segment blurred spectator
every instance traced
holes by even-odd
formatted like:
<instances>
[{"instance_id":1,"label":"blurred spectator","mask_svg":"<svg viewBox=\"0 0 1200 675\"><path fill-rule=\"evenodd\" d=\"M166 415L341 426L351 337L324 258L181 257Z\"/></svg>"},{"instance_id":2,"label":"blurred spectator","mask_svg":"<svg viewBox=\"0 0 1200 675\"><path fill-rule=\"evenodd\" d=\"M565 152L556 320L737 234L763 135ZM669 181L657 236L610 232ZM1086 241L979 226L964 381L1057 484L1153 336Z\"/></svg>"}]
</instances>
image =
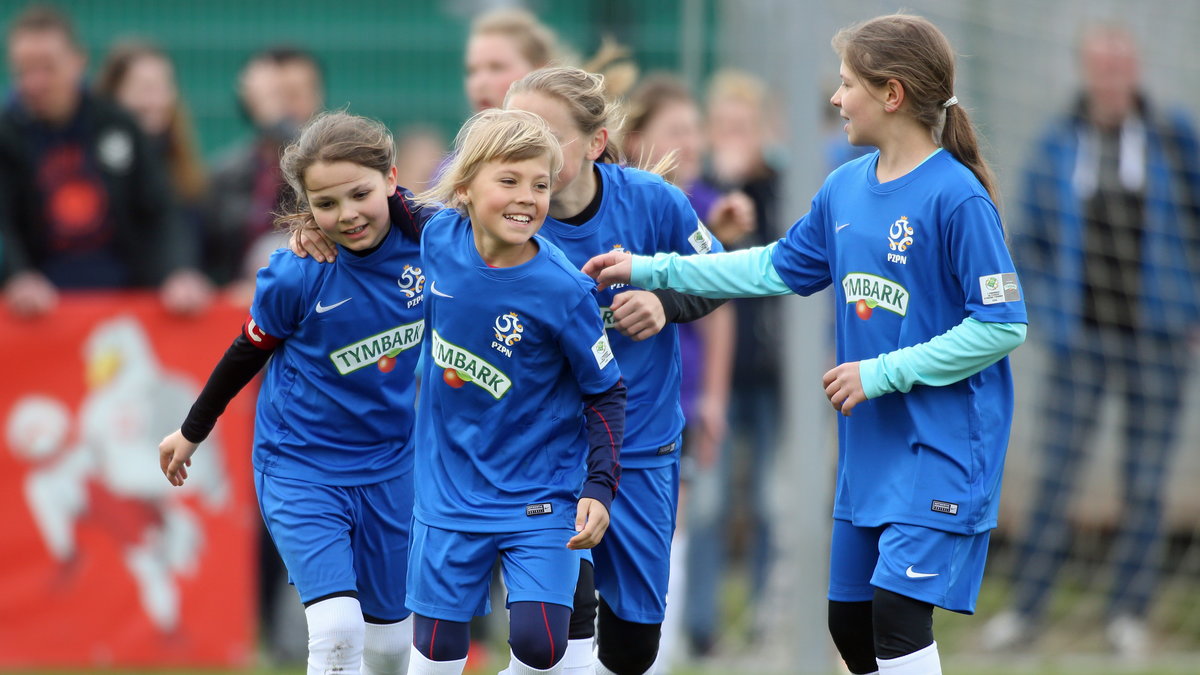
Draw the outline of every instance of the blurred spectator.
<instances>
[{"instance_id":1,"label":"blurred spectator","mask_svg":"<svg viewBox=\"0 0 1200 675\"><path fill-rule=\"evenodd\" d=\"M1119 477L1123 504L1110 553L1113 573L1107 608L1107 637L1120 654L1137 658L1150 647L1145 619L1158 585L1164 545L1162 516L1165 486L1180 420L1182 391L1189 375L1189 340L1200 321L1200 271L1197 267L1200 202L1200 154L1192 125L1181 115L1166 112L1150 102L1141 91L1138 54L1133 38L1123 26L1106 24L1089 27L1078 46L1084 86L1073 109L1050 125L1030 160L1023 191L1025 223L1013 239L1036 329L1049 351L1051 368L1043 393L1040 459L1044 462L1028 529L1017 545L1012 606L984 626L985 645L998 650L1034 637L1050 598L1052 585L1070 547L1069 505L1094 441L1098 414L1107 392L1119 396L1125 412Z\"/></svg>"},{"instance_id":2,"label":"blurred spectator","mask_svg":"<svg viewBox=\"0 0 1200 675\"><path fill-rule=\"evenodd\" d=\"M159 287L164 305L175 313L201 311L212 298L207 280L192 266L194 250L188 246L172 204L162 164L133 118L114 104L92 94L83 85L86 56L70 19L55 9L34 4L15 17L8 28L7 55L16 93L0 114L0 229L4 244L5 301L15 313L32 316L47 313L55 307L58 289Z\"/></svg>"},{"instance_id":3,"label":"blurred spectator","mask_svg":"<svg viewBox=\"0 0 1200 675\"><path fill-rule=\"evenodd\" d=\"M397 180L398 184L415 192L419 192L430 187L448 151L444 136L433 127L421 125L413 125L400 130L396 135L397 148L396 152Z\"/></svg>"},{"instance_id":4,"label":"blurred spectator","mask_svg":"<svg viewBox=\"0 0 1200 675\"><path fill-rule=\"evenodd\" d=\"M324 104L324 85L321 69L315 57L308 52L287 46L277 46L262 51L252 56L239 73L238 101L255 134L252 138L223 152L214 163L211 179L212 195L206 249L209 272L218 284L229 285L232 294L248 303L252 297L254 278L258 268L264 266L271 251L283 245L286 240L273 231L273 218L288 189L279 172L280 151L296 134L301 126L322 109Z\"/></svg>"},{"instance_id":5,"label":"blurred spectator","mask_svg":"<svg viewBox=\"0 0 1200 675\"><path fill-rule=\"evenodd\" d=\"M702 319L677 325L683 369L681 401L686 422L678 524L673 541L668 601L657 662L664 673L675 659L682 619L687 613L685 590L689 541L686 517L688 483L696 468L711 471L726 433L735 319L733 306L729 302ZM700 109L685 83L671 74L650 74L629 93L629 111L624 128L625 151L632 164L651 170L666 170L665 177L686 192L693 207L713 230L739 231L753 229L753 203L739 191L724 196L700 178L704 141Z\"/></svg>"},{"instance_id":6,"label":"blurred spectator","mask_svg":"<svg viewBox=\"0 0 1200 675\"><path fill-rule=\"evenodd\" d=\"M758 298L731 301L736 308L736 343L729 411L728 446L709 470L699 470L692 486L688 515L690 536L710 544L690 548L687 596L687 629L695 654L703 656L712 652L719 628L721 579L725 578L727 552L734 537L748 550L750 607L758 607L771 558L771 543L768 480L775 460L781 391L780 374L779 298ZM781 232L775 225L778 175L767 159L768 130L766 85L750 74L728 70L714 74L707 95L707 136L711 154L706 179L721 191L743 191L754 204L754 229L726 235L724 242L730 249L763 245L779 237ZM744 444L744 451L730 452L738 444Z\"/></svg>"},{"instance_id":7,"label":"blurred spectator","mask_svg":"<svg viewBox=\"0 0 1200 675\"><path fill-rule=\"evenodd\" d=\"M534 15L525 10L504 8L480 15L472 24L465 53L466 74L464 84L467 97L474 111L495 107L501 107L510 85L533 70L552 64L561 65L566 58L553 31L538 21Z\"/></svg>"},{"instance_id":8,"label":"blurred spectator","mask_svg":"<svg viewBox=\"0 0 1200 675\"><path fill-rule=\"evenodd\" d=\"M203 244L203 208L208 179L197 146L191 119L180 96L173 63L161 48L148 42L128 39L111 47L100 67L95 83L96 91L133 113L148 140L151 150L167 168L175 204L184 225L189 249L200 251Z\"/></svg>"}]
</instances>

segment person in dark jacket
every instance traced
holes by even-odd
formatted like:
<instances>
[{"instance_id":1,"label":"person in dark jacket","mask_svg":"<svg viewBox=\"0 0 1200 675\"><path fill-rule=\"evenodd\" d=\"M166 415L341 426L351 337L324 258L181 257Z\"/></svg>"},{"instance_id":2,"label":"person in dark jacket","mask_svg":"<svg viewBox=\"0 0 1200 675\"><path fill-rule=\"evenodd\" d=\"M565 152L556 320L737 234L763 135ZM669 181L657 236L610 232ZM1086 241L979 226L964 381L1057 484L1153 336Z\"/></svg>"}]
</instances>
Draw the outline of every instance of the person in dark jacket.
<instances>
[{"instance_id":1,"label":"person in dark jacket","mask_svg":"<svg viewBox=\"0 0 1200 675\"><path fill-rule=\"evenodd\" d=\"M1036 146L1021 193L1025 218L1013 235L1014 253L1027 289L1032 320L1053 364L1043 393L1039 456L1042 465L1029 523L1017 544L1013 570L1013 606L988 622L983 635L985 646L1001 650L1035 635L1070 544L1069 507L1094 439L1105 394L1118 396L1125 411L1119 446L1122 507L1109 558L1115 578L1107 596L1107 637L1119 655L1144 656L1150 646L1146 618L1159 582L1164 540L1163 511L1166 482L1182 415L1181 404L1189 370L1189 341L1200 326L1200 158L1195 130L1183 115L1160 110L1140 90L1137 47L1125 26L1105 24L1089 27L1079 45L1084 88L1073 109L1052 122Z\"/></svg>"},{"instance_id":2,"label":"person in dark jacket","mask_svg":"<svg viewBox=\"0 0 1200 675\"><path fill-rule=\"evenodd\" d=\"M16 91L0 113L0 230L4 255L1 275L6 303L17 315L34 316L53 311L59 289L136 288L158 287L165 306L176 314L203 310L211 299L211 286L192 264L197 251L187 246L165 182L166 173L133 118L117 106L90 93L82 84L86 58L70 20L55 9L34 5L17 16L9 26L6 49Z\"/></svg>"}]
</instances>

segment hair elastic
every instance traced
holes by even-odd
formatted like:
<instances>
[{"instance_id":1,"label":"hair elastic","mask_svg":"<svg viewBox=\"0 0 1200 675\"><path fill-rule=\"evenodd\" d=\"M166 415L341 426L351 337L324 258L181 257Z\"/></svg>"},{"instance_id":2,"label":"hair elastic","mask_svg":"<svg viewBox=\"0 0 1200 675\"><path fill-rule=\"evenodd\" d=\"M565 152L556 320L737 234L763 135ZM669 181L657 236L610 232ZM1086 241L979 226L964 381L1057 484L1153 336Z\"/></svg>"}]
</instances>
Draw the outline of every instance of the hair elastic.
<instances>
[{"instance_id":1,"label":"hair elastic","mask_svg":"<svg viewBox=\"0 0 1200 675\"><path fill-rule=\"evenodd\" d=\"M951 97L942 104L942 107L947 109L954 105L958 104L958 100L956 96L952 95Z\"/></svg>"}]
</instances>

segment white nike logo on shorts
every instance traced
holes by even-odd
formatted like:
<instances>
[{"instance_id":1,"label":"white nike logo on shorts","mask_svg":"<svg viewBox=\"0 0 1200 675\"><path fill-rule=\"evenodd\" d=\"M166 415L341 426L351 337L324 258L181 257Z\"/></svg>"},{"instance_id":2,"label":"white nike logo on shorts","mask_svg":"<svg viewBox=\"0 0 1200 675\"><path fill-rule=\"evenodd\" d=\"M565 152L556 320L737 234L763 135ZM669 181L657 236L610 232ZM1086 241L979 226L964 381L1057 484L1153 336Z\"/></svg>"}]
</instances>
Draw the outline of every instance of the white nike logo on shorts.
<instances>
[{"instance_id":1,"label":"white nike logo on shorts","mask_svg":"<svg viewBox=\"0 0 1200 675\"><path fill-rule=\"evenodd\" d=\"M850 226L849 222L843 224L835 226L835 232L839 232L843 229Z\"/></svg>"},{"instance_id":2,"label":"white nike logo on shorts","mask_svg":"<svg viewBox=\"0 0 1200 675\"><path fill-rule=\"evenodd\" d=\"M939 573L923 573L914 571L913 567L911 564L906 571L906 575L908 578L917 579L925 578L934 577L939 575Z\"/></svg>"},{"instance_id":3,"label":"white nike logo on shorts","mask_svg":"<svg viewBox=\"0 0 1200 675\"><path fill-rule=\"evenodd\" d=\"M331 305L323 306L319 300L314 310L318 313L323 313L331 310L336 308L341 305L351 300L353 298L349 297L339 302L335 303Z\"/></svg>"}]
</instances>

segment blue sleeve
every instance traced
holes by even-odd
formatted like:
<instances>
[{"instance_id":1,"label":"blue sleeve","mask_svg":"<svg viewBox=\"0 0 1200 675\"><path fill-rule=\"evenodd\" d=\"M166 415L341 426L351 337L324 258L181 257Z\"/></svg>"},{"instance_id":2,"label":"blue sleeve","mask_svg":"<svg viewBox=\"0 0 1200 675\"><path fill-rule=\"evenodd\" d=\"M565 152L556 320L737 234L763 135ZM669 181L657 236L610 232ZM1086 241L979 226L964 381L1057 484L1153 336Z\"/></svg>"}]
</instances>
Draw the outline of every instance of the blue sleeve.
<instances>
[{"instance_id":1,"label":"blue sleeve","mask_svg":"<svg viewBox=\"0 0 1200 675\"><path fill-rule=\"evenodd\" d=\"M659 251L672 251L685 255L725 251L722 245L711 233L697 214L687 196L677 187L669 183L664 183L658 211L664 228L669 234L669 247Z\"/></svg>"},{"instance_id":2,"label":"blue sleeve","mask_svg":"<svg viewBox=\"0 0 1200 675\"><path fill-rule=\"evenodd\" d=\"M587 463L587 475L581 497L596 499L611 513L611 503L615 495L621 473L619 456L623 441L625 422L626 388L623 381L619 380L611 388L598 394L585 395L583 402L589 448Z\"/></svg>"},{"instance_id":3,"label":"blue sleeve","mask_svg":"<svg viewBox=\"0 0 1200 675\"><path fill-rule=\"evenodd\" d=\"M814 198L809 212L792 225L773 251L773 264L779 275L793 292L799 295L809 295L825 288L831 283L830 254L828 247L828 236L831 229L827 209L825 205L827 187L823 187Z\"/></svg>"},{"instance_id":4,"label":"blue sleeve","mask_svg":"<svg viewBox=\"0 0 1200 675\"><path fill-rule=\"evenodd\" d=\"M259 329L271 336L282 340L292 335L305 314L305 272L299 258L288 249L278 249L271 257L268 265L258 271L255 289L255 294L250 313Z\"/></svg>"},{"instance_id":5,"label":"blue sleeve","mask_svg":"<svg viewBox=\"0 0 1200 675\"><path fill-rule=\"evenodd\" d=\"M975 196L967 199L953 211L947 222L944 238L950 268L960 286L965 300L964 309L966 315L982 322L1007 323L1028 323L1022 292L1014 264L1005 242L999 216L993 203L985 196Z\"/></svg>"},{"instance_id":6,"label":"blue sleeve","mask_svg":"<svg viewBox=\"0 0 1200 675\"><path fill-rule=\"evenodd\" d=\"M651 257L633 255L631 281L633 285L648 289L667 288L693 295L712 298L756 297L785 295L792 292L780 277L772 262L772 252L778 242L765 246L711 255L680 256L676 253L659 253Z\"/></svg>"},{"instance_id":7,"label":"blue sleeve","mask_svg":"<svg viewBox=\"0 0 1200 675\"><path fill-rule=\"evenodd\" d=\"M979 372L998 361L1024 342L1027 326L1023 323L987 323L968 317L960 324L926 342L903 348L860 362L860 377L865 396L870 400L891 392L909 392L914 385L943 386L955 383Z\"/></svg>"},{"instance_id":8,"label":"blue sleeve","mask_svg":"<svg viewBox=\"0 0 1200 675\"><path fill-rule=\"evenodd\" d=\"M585 396L607 390L620 379L620 372L612 352L595 297L590 293L585 293L579 303L569 311L558 334L558 343L568 362L580 389Z\"/></svg>"}]
</instances>

